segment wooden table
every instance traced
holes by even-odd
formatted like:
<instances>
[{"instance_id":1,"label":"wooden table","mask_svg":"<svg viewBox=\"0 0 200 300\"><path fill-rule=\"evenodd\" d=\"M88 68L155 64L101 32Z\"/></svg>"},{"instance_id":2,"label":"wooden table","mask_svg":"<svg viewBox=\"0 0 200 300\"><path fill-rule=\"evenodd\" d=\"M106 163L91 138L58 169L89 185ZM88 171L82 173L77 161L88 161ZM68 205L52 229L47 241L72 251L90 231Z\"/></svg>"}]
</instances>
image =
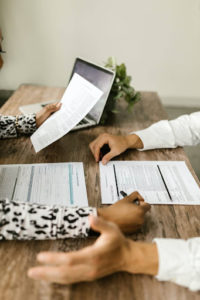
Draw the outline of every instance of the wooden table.
<instances>
[{"instance_id":1,"label":"wooden table","mask_svg":"<svg viewBox=\"0 0 200 300\"><path fill-rule=\"evenodd\" d=\"M187 300L192 299L200 299L200 294L191 292L184 288L168 282L158 282L154 277L139 275L132 275L125 273L118 273L90 283L83 283L67 286L63 286L34 281L28 278L26 274L29 267L36 264L35 258L37 253L44 250L59 251L66 251L82 248L95 240L91 239L75 239L51 241L10 241L0 242L0 300L24 300L56 299L105 300L123 300L136 299L140 300L173 299ZM130 131L142 129L159 120L168 118L156 93L150 92L143 92L141 101L135 105L132 115L128 113L122 108L120 114L114 116L108 121L108 125L70 133L37 154L35 154L29 138L23 137L12 140L4 140L0 142L0 164L67 162L83 161L85 170L89 204L95 206L100 206L99 169L89 150L88 145L96 136L103 132L119 134L129 133ZM199 217L200 213L200 206L173 206L153 205L142 231L130 237L136 240L151 241L155 237L182 238L186 239L200 235ZM22 85L2 107L1 113L6 115L19 113L18 108L21 105L52 99L60 99L64 91L64 88L55 88L27 85ZM119 160L185 160L195 179L200 184L182 148L174 149L157 150L142 152L131 150L120 156Z\"/></svg>"}]
</instances>

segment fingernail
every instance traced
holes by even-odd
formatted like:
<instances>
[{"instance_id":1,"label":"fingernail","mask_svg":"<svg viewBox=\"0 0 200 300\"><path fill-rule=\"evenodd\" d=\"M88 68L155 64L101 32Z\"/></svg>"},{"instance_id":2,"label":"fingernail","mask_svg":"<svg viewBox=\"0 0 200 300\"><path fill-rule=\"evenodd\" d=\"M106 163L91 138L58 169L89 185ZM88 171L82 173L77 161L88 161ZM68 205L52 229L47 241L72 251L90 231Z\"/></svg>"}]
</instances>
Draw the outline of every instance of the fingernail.
<instances>
[{"instance_id":1,"label":"fingernail","mask_svg":"<svg viewBox=\"0 0 200 300\"><path fill-rule=\"evenodd\" d=\"M104 160L102 161L103 165L106 165L108 163L106 162L108 161Z\"/></svg>"},{"instance_id":2,"label":"fingernail","mask_svg":"<svg viewBox=\"0 0 200 300\"><path fill-rule=\"evenodd\" d=\"M29 277L33 278L37 278L38 276L38 272L35 270L30 269L29 271L28 269L28 273L27 273Z\"/></svg>"},{"instance_id":3,"label":"fingernail","mask_svg":"<svg viewBox=\"0 0 200 300\"><path fill-rule=\"evenodd\" d=\"M42 253L40 253L37 255L37 259L40 260L44 260L46 257L46 255Z\"/></svg>"}]
</instances>

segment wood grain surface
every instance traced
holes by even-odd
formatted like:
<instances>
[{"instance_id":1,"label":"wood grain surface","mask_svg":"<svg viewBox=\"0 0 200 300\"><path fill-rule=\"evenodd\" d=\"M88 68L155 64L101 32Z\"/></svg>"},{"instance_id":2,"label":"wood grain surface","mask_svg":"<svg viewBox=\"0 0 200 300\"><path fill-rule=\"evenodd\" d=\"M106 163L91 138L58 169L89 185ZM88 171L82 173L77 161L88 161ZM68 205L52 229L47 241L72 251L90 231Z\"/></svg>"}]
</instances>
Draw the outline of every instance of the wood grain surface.
<instances>
[{"instance_id":1,"label":"wood grain surface","mask_svg":"<svg viewBox=\"0 0 200 300\"><path fill-rule=\"evenodd\" d=\"M118 273L90 283L82 283L65 286L30 280L26 275L28 268L36 264L35 258L37 253L42 250L63 251L76 250L93 243L94 239L74 239L51 241L8 241L0 242L0 300L51 300L72 300L103 300L123 300L136 299L141 300L158 299L181 300L200 299L200 293L193 293L187 289L168 282L159 282L153 277L141 275L133 275L126 273ZM99 134L105 132L116 134L124 134L147 127L151 124L167 117L157 94L152 92L142 92L142 100L136 104L132 113L128 113L123 105L119 105L120 113L112 116L104 127L100 126L70 133L58 141L36 154L28 137L22 137L11 140L1 140L0 145L0 164L29 163L72 162L84 162L84 167L88 194L89 204L95 206L100 206L100 192L99 169L88 148L88 144ZM182 238L186 239L200 235L199 217L200 213L200 206L175 206L153 205L151 211L147 216L145 225L139 233L129 237L133 239L151 241L155 237ZM61 99L64 88L57 88L28 85L22 85L2 107L1 113L7 115L19 114L18 106L53 99ZM177 149L167 149L142 152L131 150L121 155L116 159L123 160L185 160L195 179L200 184L182 148Z\"/></svg>"}]
</instances>

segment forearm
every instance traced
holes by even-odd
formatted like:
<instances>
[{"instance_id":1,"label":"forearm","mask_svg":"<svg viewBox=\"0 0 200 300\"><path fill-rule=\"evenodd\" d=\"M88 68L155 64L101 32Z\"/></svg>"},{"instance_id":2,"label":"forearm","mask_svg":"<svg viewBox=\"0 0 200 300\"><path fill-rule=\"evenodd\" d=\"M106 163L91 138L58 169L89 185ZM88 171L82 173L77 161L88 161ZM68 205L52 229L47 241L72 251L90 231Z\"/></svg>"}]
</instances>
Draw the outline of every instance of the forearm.
<instances>
[{"instance_id":1,"label":"forearm","mask_svg":"<svg viewBox=\"0 0 200 300\"><path fill-rule=\"evenodd\" d=\"M1 139L10 138L15 138L19 135L25 134L26 135L33 133L37 128L36 123L36 118L35 114L31 114L29 115L21 115L16 117L14 116L0 116L0 137Z\"/></svg>"},{"instance_id":2,"label":"forearm","mask_svg":"<svg viewBox=\"0 0 200 300\"><path fill-rule=\"evenodd\" d=\"M13 239L22 240L28 240L35 239L39 240L50 239L60 239L82 237L87 237L90 229L90 226L88 220L88 216L92 214L96 215L96 209L91 207L82 208L78 207L74 208L69 208L57 206L48 206L33 204L15 202L11 202L7 200L0 200L0 239L13 240Z\"/></svg>"}]
</instances>

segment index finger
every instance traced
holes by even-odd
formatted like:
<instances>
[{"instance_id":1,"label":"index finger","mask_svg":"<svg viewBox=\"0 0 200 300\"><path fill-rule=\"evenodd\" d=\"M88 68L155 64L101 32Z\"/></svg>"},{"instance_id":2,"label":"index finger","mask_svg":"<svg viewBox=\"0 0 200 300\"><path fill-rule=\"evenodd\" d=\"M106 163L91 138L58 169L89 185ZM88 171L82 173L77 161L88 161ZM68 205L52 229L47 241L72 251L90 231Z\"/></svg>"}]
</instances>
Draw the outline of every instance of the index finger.
<instances>
[{"instance_id":1,"label":"index finger","mask_svg":"<svg viewBox=\"0 0 200 300\"><path fill-rule=\"evenodd\" d=\"M135 202L133 201L138 200L139 202L139 206L142 207L142 208L145 213L150 210L151 206L146 202L145 201L142 195L137 191L136 191L132 193L126 197L128 202Z\"/></svg>"},{"instance_id":2,"label":"index finger","mask_svg":"<svg viewBox=\"0 0 200 300\"><path fill-rule=\"evenodd\" d=\"M103 146L103 145L107 144L108 139L105 137L100 137L98 138L91 143L90 146L91 152L92 152L94 157L97 163L100 159L100 153L101 149Z\"/></svg>"},{"instance_id":3,"label":"index finger","mask_svg":"<svg viewBox=\"0 0 200 300\"><path fill-rule=\"evenodd\" d=\"M88 247L81 249L77 251L67 252L69 253L59 252L40 252L37 256L37 260L41 263L55 265L61 265L65 264L69 266L70 265L76 264L80 263L81 264L85 261L89 259L91 256L92 251L91 246L88 246Z\"/></svg>"},{"instance_id":4,"label":"index finger","mask_svg":"<svg viewBox=\"0 0 200 300\"><path fill-rule=\"evenodd\" d=\"M130 202L132 202L137 199L140 201L144 201L144 199L141 194L137 191L134 191L134 192L127 196L126 199Z\"/></svg>"}]
</instances>

